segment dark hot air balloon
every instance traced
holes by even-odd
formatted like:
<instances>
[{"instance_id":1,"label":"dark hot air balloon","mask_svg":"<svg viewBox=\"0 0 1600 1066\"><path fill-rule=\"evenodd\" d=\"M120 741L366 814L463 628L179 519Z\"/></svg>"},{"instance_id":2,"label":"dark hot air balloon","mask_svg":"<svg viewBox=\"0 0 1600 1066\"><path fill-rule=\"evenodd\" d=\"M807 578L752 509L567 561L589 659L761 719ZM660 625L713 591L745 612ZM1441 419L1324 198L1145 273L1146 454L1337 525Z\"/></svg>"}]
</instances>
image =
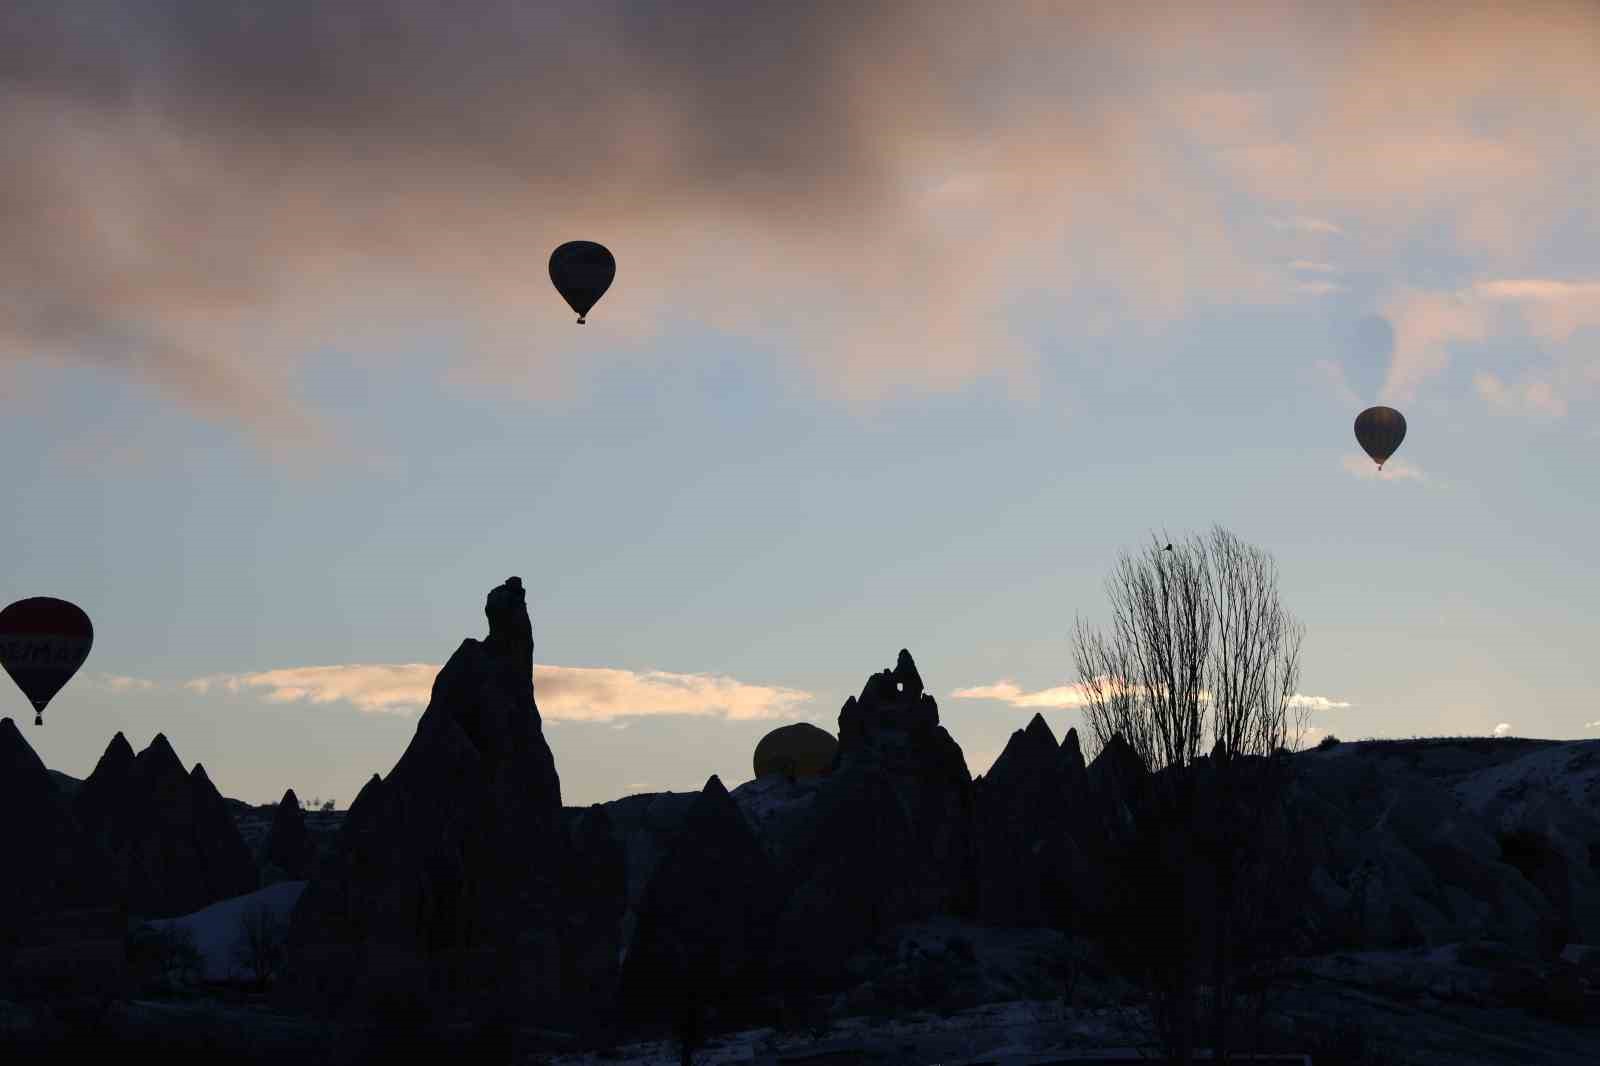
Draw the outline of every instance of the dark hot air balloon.
<instances>
[{"instance_id":1,"label":"dark hot air balloon","mask_svg":"<svg viewBox=\"0 0 1600 1066\"><path fill-rule=\"evenodd\" d=\"M1362 448L1377 463L1379 470L1402 443L1406 434L1406 422L1404 416L1396 410L1383 406L1375 406L1365 410L1358 415L1354 424L1355 435Z\"/></svg>"},{"instance_id":2,"label":"dark hot air balloon","mask_svg":"<svg viewBox=\"0 0 1600 1066\"><path fill-rule=\"evenodd\" d=\"M0 663L35 707L37 725L42 725L42 714L48 703L73 676L87 657L93 642L93 627L86 613L70 602L50 597L36 597L16 601L0 611Z\"/></svg>"},{"instance_id":3,"label":"dark hot air balloon","mask_svg":"<svg viewBox=\"0 0 1600 1066\"><path fill-rule=\"evenodd\" d=\"M615 275L615 261L610 251L603 245L588 241L571 241L561 245L552 253L549 264L549 272L555 288L579 316L577 324L584 324L586 315L610 287Z\"/></svg>"},{"instance_id":4,"label":"dark hot air balloon","mask_svg":"<svg viewBox=\"0 0 1600 1066\"><path fill-rule=\"evenodd\" d=\"M829 772L838 745L836 739L828 732L816 726L803 722L780 727L769 732L757 745L753 757L754 770L757 777L778 773L794 778L810 778Z\"/></svg>"}]
</instances>

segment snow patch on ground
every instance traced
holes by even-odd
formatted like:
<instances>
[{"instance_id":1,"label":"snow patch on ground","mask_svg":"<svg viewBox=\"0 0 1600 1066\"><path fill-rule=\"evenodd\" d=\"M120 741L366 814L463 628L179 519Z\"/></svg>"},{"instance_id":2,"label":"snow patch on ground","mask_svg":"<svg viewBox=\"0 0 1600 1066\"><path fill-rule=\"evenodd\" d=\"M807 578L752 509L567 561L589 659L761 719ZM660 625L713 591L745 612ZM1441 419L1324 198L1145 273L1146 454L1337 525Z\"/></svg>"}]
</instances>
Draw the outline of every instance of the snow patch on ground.
<instances>
[{"instance_id":1,"label":"snow patch on ground","mask_svg":"<svg viewBox=\"0 0 1600 1066\"><path fill-rule=\"evenodd\" d=\"M1577 741L1538 749L1503 764L1486 768L1454 784L1452 790L1465 808L1484 815L1491 806L1501 806L1501 818L1516 818L1529 803L1554 794L1580 805L1592 801L1600 787L1600 741Z\"/></svg>"},{"instance_id":2,"label":"snow patch on ground","mask_svg":"<svg viewBox=\"0 0 1600 1066\"><path fill-rule=\"evenodd\" d=\"M770 774L744 783L731 791L730 795L753 828L759 833L764 823L776 816L810 804L825 780L821 778L802 779L793 781L779 774Z\"/></svg>"},{"instance_id":3,"label":"snow patch on ground","mask_svg":"<svg viewBox=\"0 0 1600 1066\"><path fill-rule=\"evenodd\" d=\"M258 906L266 906L286 929L290 914L306 886L306 881L287 881L276 883L252 893L220 901L189 915L147 922L153 928L182 928L190 932L204 961L204 978L209 981L240 980L250 977L235 960L235 947L239 939L243 915Z\"/></svg>"},{"instance_id":4,"label":"snow patch on ground","mask_svg":"<svg viewBox=\"0 0 1600 1066\"><path fill-rule=\"evenodd\" d=\"M770 1028L748 1030L714 1039L694 1054L696 1064L727 1066L738 1063L766 1066L791 1057L829 1053L880 1055L921 1063L959 1063L980 1055L985 1062L1108 1047L1128 1049L1147 1040L1147 1025L1143 1008L1066 1009L1056 1001L1017 1001L990 1004L946 1015L918 1011L899 1018L853 1017L839 1019L811 1032L778 1033ZM554 1056L551 1066L643 1066L678 1062L678 1050L671 1041L652 1041L620 1046L605 1052Z\"/></svg>"}]
</instances>

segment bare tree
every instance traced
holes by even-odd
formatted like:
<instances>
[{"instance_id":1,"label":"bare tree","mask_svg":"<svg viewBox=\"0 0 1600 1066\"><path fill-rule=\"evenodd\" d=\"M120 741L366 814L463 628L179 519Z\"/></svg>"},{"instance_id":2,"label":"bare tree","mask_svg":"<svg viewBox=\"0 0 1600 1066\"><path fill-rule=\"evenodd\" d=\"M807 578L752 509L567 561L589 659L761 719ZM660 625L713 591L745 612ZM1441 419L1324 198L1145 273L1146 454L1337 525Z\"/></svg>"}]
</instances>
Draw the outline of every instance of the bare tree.
<instances>
[{"instance_id":1,"label":"bare tree","mask_svg":"<svg viewBox=\"0 0 1600 1066\"><path fill-rule=\"evenodd\" d=\"M1214 620L1214 639L1208 655L1206 675L1213 738L1212 759L1216 788L1208 838L1217 890L1213 924L1212 1041L1214 1061L1227 1062L1231 989L1231 950L1243 912L1239 882L1263 807L1258 800L1281 765L1274 756L1285 747L1298 749L1305 730L1305 705L1295 703L1303 628L1284 607L1278 594L1276 566L1270 555L1215 525L1206 544L1210 556L1208 606Z\"/></svg>"},{"instance_id":2,"label":"bare tree","mask_svg":"<svg viewBox=\"0 0 1600 1066\"><path fill-rule=\"evenodd\" d=\"M1237 877L1243 854L1252 840L1254 803L1240 802L1246 793L1259 800L1259 783L1273 772L1276 750L1304 735L1304 714L1293 719L1303 629L1280 604L1275 565L1268 554L1215 525L1207 536L1175 543L1162 536L1137 556L1124 553L1107 586L1113 617L1107 633L1077 621L1073 647L1092 747L1101 751L1119 734L1151 775L1147 830L1159 836L1152 868L1141 875L1156 882L1172 919L1165 926L1173 971L1153 978L1158 1000L1153 1005L1165 1044L1181 1063L1192 1062L1195 979L1190 943L1194 925L1190 878L1197 847L1214 862L1219 901L1211 917L1214 937L1212 1039L1216 1061L1226 1061L1230 940L1237 935ZM1208 740L1213 782L1204 816L1197 813L1194 768Z\"/></svg>"},{"instance_id":3,"label":"bare tree","mask_svg":"<svg viewBox=\"0 0 1600 1066\"><path fill-rule=\"evenodd\" d=\"M129 937L128 956L130 967L143 983L167 991L176 991L196 985L204 976L204 961L199 951L192 930L170 922L147 924L134 931Z\"/></svg>"},{"instance_id":4,"label":"bare tree","mask_svg":"<svg viewBox=\"0 0 1600 1066\"><path fill-rule=\"evenodd\" d=\"M284 924L273 910L263 903L242 910L240 915L239 928L234 947L234 959L250 972L258 985L264 985L273 976L282 958L285 935Z\"/></svg>"},{"instance_id":5,"label":"bare tree","mask_svg":"<svg viewBox=\"0 0 1600 1066\"><path fill-rule=\"evenodd\" d=\"M1085 716L1093 747L1100 752L1119 734L1148 772L1189 766L1201 751L1207 657L1211 642L1207 556L1202 542L1180 543L1167 550L1155 539L1140 558L1124 553L1107 586L1112 616L1109 634L1092 631L1080 618L1076 628L1075 653L1080 683L1086 694ZM1172 949L1190 942L1190 862L1185 851L1189 813L1187 774L1165 773L1151 778L1150 810L1145 811L1133 865L1136 886L1150 918L1144 932L1167 950L1144 953L1152 992L1152 1013L1164 1044L1182 1063L1192 1062L1195 976L1191 952Z\"/></svg>"},{"instance_id":6,"label":"bare tree","mask_svg":"<svg viewBox=\"0 0 1600 1066\"><path fill-rule=\"evenodd\" d=\"M1245 543L1222 527L1214 526L1205 547L1209 556L1207 596L1215 637L1208 651L1206 674L1207 702L1212 706L1212 734L1225 761L1236 755L1271 755L1284 746L1298 749L1305 731L1306 711L1294 699L1299 678L1300 652L1304 629L1283 606L1277 590L1277 567L1268 553Z\"/></svg>"}]
</instances>

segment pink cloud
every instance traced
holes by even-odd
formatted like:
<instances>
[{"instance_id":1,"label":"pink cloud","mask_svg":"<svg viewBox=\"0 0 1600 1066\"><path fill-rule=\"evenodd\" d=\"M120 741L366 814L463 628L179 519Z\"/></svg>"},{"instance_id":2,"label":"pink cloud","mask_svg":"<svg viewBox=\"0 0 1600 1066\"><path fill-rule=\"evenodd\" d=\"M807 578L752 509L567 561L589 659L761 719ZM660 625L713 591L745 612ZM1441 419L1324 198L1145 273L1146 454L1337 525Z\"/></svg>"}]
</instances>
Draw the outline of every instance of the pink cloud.
<instances>
[{"instance_id":1,"label":"pink cloud","mask_svg":"<svg viewBox=\"0 0 1600 1066\"><path fill-rule=\"evenodd\" d=\"M262 9L247 33L220 5L189 4L177 20L107 0L59 0L40 19L0 8L0 132L15 163L1 181L0 358L90 360L149 382L196 410L282 441L318 441L327 430L297 396L303 363L332 338L378 350L422 327L445 332L463 379L544 395L571 387L587 366L637 355L681 318L748 336L783 352L795 376L840 402L862 404L996 376L1028 395L1038 359L1008 309L1018 292L1137 325L1162 322L1205 303L1275 303L1301 296L1280 265L1337 237L1358 264L1439 229L1448 248L1507 270L1556 228L1600 222L1576 147L1600 136L1600 89L1591 74L1600 32L1589 4L1489 5L1374 4L1346 22L1315 2L1122 6L1113 11L1027 1L997 20L969 5L884 3L867 12L797 4L759 13L724 2L679 7L667 18L649 4L525 5L486 0L473 20L448 19L422 0L366 5L286 0ZM576 235L609 242L620 258L618 282L584 332L546 286L548 249ZM1391 387L1403 398L1442 370L1451 340L1473 336L1464 311L1416 307L1411 335L1400 332Z\"/></svg>"},{"instance_id":2,"label":"pink cloud","mask_svg":"<svg viewBox=\"0 0 1600 1066\"><path fill-rule=\"evenodd\" d=\"M675 715L716 716L737 720L784 717L813 699L811 693L779 687L750 684L723 676L537 664L533 674L541 716L547 720L610 722L622 716ZM411 714L427 706L439 667L431 664L347 664L282 668L258 672L214 675L183 682L183 687L203 696L221 690L234 695L252 693L271 703L348 704L363 712Z\"/></svg>"},{"instance_id":3,"label":"pink cloud","mask_svg":"<svg viewBox=\"0 0 1600 1066\"><path fill-rule=\"evenodd\" d=\"M1567 412L1567 401L1546 380L1530 379L1515 385L1509 385L1490 372L1480 372L1474 375L1474 386L1479 395L1495 410L1503 412L1533 413L1555 418L1563 417Z\"/></svg>"},{"instance_id":4,"label":"pink cloud","mask_svg":"<svg viewBox=\"0 0 1600 1066\"><path fill-rule=\"evenodd\" d=\"M1415 399L1419 388L1450 365L1452 343L1464 341L1481 341L1488 334L1489 326L1483 307L1467 295L1432 292L1406 291L1392 299L1384 311L1394 327L1395 343L1391 365L1381 395L1388 402L1407 403Z\"/></svg>"}]
</instances>

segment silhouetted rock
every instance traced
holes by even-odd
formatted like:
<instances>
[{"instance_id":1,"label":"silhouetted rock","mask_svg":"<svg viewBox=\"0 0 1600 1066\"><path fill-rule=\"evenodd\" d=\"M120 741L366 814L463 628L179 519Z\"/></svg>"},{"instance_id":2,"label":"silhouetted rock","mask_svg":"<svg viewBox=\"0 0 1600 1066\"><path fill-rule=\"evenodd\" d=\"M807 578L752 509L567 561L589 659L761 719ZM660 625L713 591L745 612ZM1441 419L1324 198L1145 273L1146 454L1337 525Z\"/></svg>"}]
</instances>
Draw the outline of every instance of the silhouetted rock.
<instances>
[{"instance_id":1,"label":"silhouetted rock","mask_svg":"<svg viewBox=\"0 0 1600 1066\"><path fill-rule=\"evenodd\" d=\"M1143 805L1149 774L1141 759L1119 732L1114 734L1087 769L1086 775L1099 812L1099 822L1106 844L1114 847L1129 840L1134 832L1136 815Z\"/></svg>"},{"instance_id":2,"label":"silhouetted rock","mask_svg":"<svg viewBox=\"0 0 1600 1066\"><path fill-rule=\"evenodd\" d=\"M428 987L445 992L442 1002L533 1002L552 1010L561 998L561 871L569 849L561 824L559 782L535 703L532 676L532 638L521 581L513 577L489 593L485 610L491 628L487 640L466 639L437 674L428 706L406 751L386 779L370 781L350 810L340 838L341 859L309 885L294 915L289 939L297 988L321 981L320 998L345 1001L351 974L363 974L361 1001L383 994L385 982L401 990Z\"/></svg>"},{"instance_id":3,"label":"silhouetted rock","mask_svg":"<svg viewBox=\"0 0 1600 1066\"><path fill-rule=\"evenodd\" d=\"M7 812L4 839L4 876L0 876L0 974L6 972L16 949L27 946L40 920L65 908L79 908L112 903L116 898L105 859L85 836L43 764L10 717L0 720L0 808Z\"/></svg>"},{"instance_id":4,"label":"silhouetted rock","mask_svg":"<svg viewBox=\"0 0 1600 1066\"><path fill-rule=\"evenodd\" d=\"M639 794L612 801L604 805L616 836L624 851L627 879L627 910L624 917L623 944L629 943L639 907L650 878L680 828L689 808L700 793L692 792L678 793L664 792Z\"/></svg>"},{"instance_id":5,"label":"silhouetted rock","mask_svg":"<svg viewBox=\"0 0 1600 1066\"><path fill-rule=\"evenodd\" d=\"M730 793L773 865L791 879L804 876L801 849L808 843L811 824L815 821L817 799L827 782L827 777L791 778L782 775L767 775L744 783Z\"/></svg>"},{"instance_id":6,"label":"silhouetted rock","mask_svg":"<svg viewBox=\"0 0 1600 1066\"><path fill-rule=\"evenodd\" d=\"M1409 947L1488 937L1528 952L1537 952L1555 912L1550 903L1502 854L1502 849L1481 819L1436 784L1355 758L1302 757L1288 805L1297 823L1295 838L1305 854L1307 905L1301 909L1310 935L1321 947Z\"/></svg>"},{"instance_id":7,"label":"silhouetted rock","mask_svg":"<svg viewBox=\"0 0 1600 1066\"><path fill-rule=\"evenodd\" d=\"M134 790L132 782L135 771L135 753L121 731L114 735L91 773L80 786L73 800L74 813L86 827L108 827L116 824Z\"/></svg>"},{"instance_id":8,"label":"silhouetted rock","mask_svg":"<svg viewBox=\"0 0 1600 1066\"><path fill-rule=\"evenodd\" d=\"M358 792L349 809L349 814L353 814L358 806L364 803L370 805L376 801L376 797L382 786L382 776L375 772Z\"/></svg>"},{"instance_id":9,"label":"silhouetted rock","mask_svg":"<svg viewBox=\"0 0 1600 1066\"><path fill-rule=\"evenodd\" d=\"M779 921L778 953L794 979L828 981L837 976L848 954L891 926L940 913L971 916L976 901L972 782L959 747L939 723L936 701L926 692L910 654L902 649L895 668L870 676L860 696L848 698L839 715L839 748L832 775L806 800L804 816L760 821L764 833L782 832L785 839L767 846L768 854L782 856L784 880L796 886Z\"/></svg>"},{"instance_id":10,"label":"silhouetted rock","mask_svg":"<svg viewBox=\"0 0 1600 1066\"><path fill-rule=\"evenodd\" d=\"M624 960L620 998L626 1014L633 1017L675 1016L682 1006L675 994L690 990L727 1012L750 1006L751 995L764 985L769 965L773 928L782 897L777 875L719 778L713 775L695 800L645 892L636 932Z\"/></svg>"},{"instance_id":11,"label":"silhouetted rock","mask_svg":"<svg viewBox=\"0 0 1600 1066\"><path fill-rule=\"evenodd\" d=\"M1084 911L1091 898L1098 902L1094 876L1071 832L1072 821L1087 793L1072 794L1068 784L1068 764L1043 718L1036 714L1025 729L1016 731L987 775L977 782L978 866L979 918L991 925L1064 927Z\"/></svg>"},{"instance_id":12,"label":"silhouetted rock","mask_svg":"<svg viewBox=\"0 0 1600 1066\"><path fill-rule=\"evenodd\" d=\"M566 925L563 940L563 980L569 1001L598 1006L613 1002L624 944L621 921L628 904L626 854L604 805L597 804L571 813L568 822L569 857L563 868L563 907Z\"/></svg>"},{"instance_id":13,"label":"silhouetted rock","mask_svg":"<svg viewBox=\"0 0 1600 1066\"><path fill-rule=\"evenodd\" d=\"M293 789L288 789L275 809L266 849L266 859L289 879L305 879L314 853L306 826L304 813Z\"/></svg>"},{"instance_id":14,"label":"silhouetted rock","mask_svg":"<svg viewBox=\"0 0 1600 1066\"><path fill-rule=\"evenodd\" d=\"M902 648L895 667L870 676L859 698L849 698L841 710L838 759L842 760L869 747L882 748L885 738L898 734L922 740L928 731L939 728L937 706L932 697L924 692L922 680L908 651Z\"/></svg>"},{"instance_id":15,"label":"silhouetted rock","mask_svg":"<svg viewBox=\"0 0 1600 1066\"><path fill-rule=\"evenodd\" d=\"M147 748L136 756L121 733L117 733L74 799L74 810L85 829L112 858L115 883L131 914L154 919L187 914L219 900L254 890L259 885L255 865L226 804L199 764L189 774L164 735L158 733Z\"/></svg>"},{"instance_id":16,"label":"silhouetted rock","mask_svg":"<svg viewBox=\"0 0 1600 1066\"><path fill-rule=\"evenodd\" d=\"M1085 761L1082 752L1076 728L1069 728L1061 744L1060 753L1067 792L1071 800L1076 803L1088 802L1090 788Z\"/></svg>"},{"instance_id":17,"label":"silhouetted rock","mask_svg":"<svg viewBox=\"0 0 1600 1066\"><path fill-rule=\"evenodd\" d=\"M202 764L197 762L190 774L195 841L203 862L202 872L206 885L206 904L255 891L259 886L258 872L248 847L239 832L226 802L210 780Z\"/></svg>"},{"instance_id":18,"label":"silhouetted rock","mask_svg":"<svg viewBox=\"0 0 1600 1066\"><path fill-rule=\"evenodd\" d=\"M1594 798L1600 794L1600 742L1588 741L1531 750L1484 771L1453 788L1454 796L1499 843L1502 861L1511 864L1546 898L1553 911L1544 947L1558 951L1566 942L1600 942L1600 813Z\"/></svg>"},{"instance_id":19,"label":"silhouetted rock","mask_svg":"<svg viewBox=\"0 0 1600 1066\"><path fill-rule=\"evenodd\" d=\"M887 770L868 760L852 760L837 770L816 797L813 815L800 825L801 839L790 846L794 858L790 883L798 883L786 903L778 923L776 957L784 979L800 988L833 982L841 976L850 955L918 910L917 890L906 873L915 867L913 827Z\"/></svg>"},{"instance_id":20,"label":"silhouetted rock","mask_svg":"<svg viewBox=\"0 0 1600 1066\"><path fill-rule=\"evenodd\" d=\"M972 838L973 784L960 748L940 723L936 701L923 690L923 682L908 651L901 649L896 668L869 677L860 698L848 698L839 715L839 750L835 770L853 762L874 764L887 772L913 832L908 859L912 864L901 875L912 884L910 905L919 916L943 913L969 917L975 911L975 853Z\"/></svg>"}]
</instances>

